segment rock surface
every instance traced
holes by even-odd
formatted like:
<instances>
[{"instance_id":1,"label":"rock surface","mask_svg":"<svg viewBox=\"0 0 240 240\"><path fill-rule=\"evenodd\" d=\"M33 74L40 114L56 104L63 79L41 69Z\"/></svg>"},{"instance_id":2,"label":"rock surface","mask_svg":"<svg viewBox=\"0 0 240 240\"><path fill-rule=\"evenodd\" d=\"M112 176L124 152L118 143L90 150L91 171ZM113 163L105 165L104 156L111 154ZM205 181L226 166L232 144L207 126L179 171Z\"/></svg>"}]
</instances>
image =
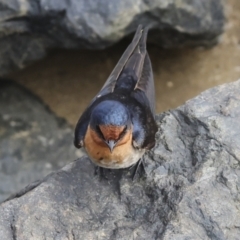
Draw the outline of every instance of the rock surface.
<instances>
[{"instance_id":1,"label":"rock surface","mask_svg":"<svg viewBox=\"0 0 240 240\"><path fill-rule=\"evenodd\" d=\"M63 167L66 163L76 159L76 152L72 144L73 138L73 131L65 121L56 117L39 99L20 86L8 80L1 80L0 83L0 202L7 198L11 194L21 189L30 183L47 175L52 171Z\"/></svg>"},{"instance_id":2,"label":"rock surface","mask_svg":"<svg viewBox=\"0 0 240 240\"><path fill-rule=\"evenodd\" d=\"M193 1L185 0L137 0L111 1L103 0L99 1L93 0L44 0L40 1L36 0L0 0L0 75L5 74L17 68L22 68L30 62L41 58L46 54L46 50L50 48L69 48L74 49L78 48L99 49L107 47L117 42L124 37L134 32L139 24L147 25L154 30L150 35L149 39L153 42L164 47L201 46L210 46L216 43L218 35L222 33L224 24L223 1L215 0L197 0Z\"/></svg>"},{"instance_id":3,"label":"rock surface","mask_svg":"<svg viewBox=\"0 0 240 240\"><path fill-rule=\"evenodd\" d=\"M240 87L240 79L239 81L213 88L206 91L175 110L160 114L157 118L159 129L157 136L157 143L154 149L144 156L144 162L146 175L138 178L134 182L130 179L128 170L119 171L109 170L104 171L105 178L100 181L94 174L94 168L87 157L83 157L55 172L40 181L30 185L7 201L0 205L0 235L2 240L15 239L25 240L34 239L151 239L195 239L239 239L240 233L240 193L239 189L240 179L240 99L239 95Z\"/></svg>"}]
</instances>

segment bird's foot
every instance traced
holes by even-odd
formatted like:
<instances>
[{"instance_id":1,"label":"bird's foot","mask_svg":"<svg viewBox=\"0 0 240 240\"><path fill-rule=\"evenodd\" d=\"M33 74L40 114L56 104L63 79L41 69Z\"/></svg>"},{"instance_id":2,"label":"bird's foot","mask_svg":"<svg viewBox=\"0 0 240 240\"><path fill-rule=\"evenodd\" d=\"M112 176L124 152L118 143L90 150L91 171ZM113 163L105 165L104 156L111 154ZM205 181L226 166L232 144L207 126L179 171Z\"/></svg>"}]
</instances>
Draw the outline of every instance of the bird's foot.
<instances>
[{"instance_id":1,"label":"bird's foot","mask_svg":"<svg viewBox=\"0 0 240 240\"><path fill-rule=\"evenodd\" d=\"M99 178L100 181L104 179L105 179L104 173L104 169L102 167L96 166L94 168L94 176Z\"/></svg>"},{"instance_id":2,"label":"bird's foot","mask_svg":"<svg viewBox=\"0 0 240 240\"><path fill-rule=\"evenodd\" d=\"M137 175L139 175L140 178L143 174L145 174L144 164L142 160L142 157L138 162L130 167L131 173L132 171L131 177L133 181L135 180Z\"/></svg>"}]
</instances>

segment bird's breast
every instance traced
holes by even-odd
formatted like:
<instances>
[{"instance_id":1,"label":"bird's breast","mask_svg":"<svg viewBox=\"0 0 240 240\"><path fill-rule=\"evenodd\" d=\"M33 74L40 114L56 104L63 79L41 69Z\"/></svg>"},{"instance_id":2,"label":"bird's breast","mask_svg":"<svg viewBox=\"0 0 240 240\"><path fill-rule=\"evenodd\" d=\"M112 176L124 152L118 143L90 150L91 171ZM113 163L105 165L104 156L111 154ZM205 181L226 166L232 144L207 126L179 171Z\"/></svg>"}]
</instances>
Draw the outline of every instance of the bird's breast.
<instances>
[{"instance_id":1,"label":"bird's breast","mask_svg":"<svg viewBox=\"0 0 240 240\"><path fill-rule=\"evenodd\" d=\"M120 144L115 147L111 153L109 149L103 142L102 144L94 138L94 136L91 131L92 131L89 126L88 128L85 136L84 143L84 147L88 155L93 162L97 165L106 168L110 168L114 169L121 168L126 168L134 164L141 158L145 151L146 150L136 149L132 146L132 133L130 132L126 135L124 141Z\"/></svg>"}]
</instances>

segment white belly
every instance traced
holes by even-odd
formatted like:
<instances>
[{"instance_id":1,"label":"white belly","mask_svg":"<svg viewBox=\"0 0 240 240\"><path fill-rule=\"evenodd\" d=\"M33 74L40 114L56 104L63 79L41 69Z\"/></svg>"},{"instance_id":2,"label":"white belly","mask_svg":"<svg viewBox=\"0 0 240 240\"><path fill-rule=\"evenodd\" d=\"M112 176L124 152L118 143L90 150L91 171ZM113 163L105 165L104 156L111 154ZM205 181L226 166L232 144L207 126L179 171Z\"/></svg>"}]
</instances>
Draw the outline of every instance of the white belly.
<instances>
[{"instance_id":1,"label":"white belly","mask_svg":"<svg viewBox=\"0 0 240 240\"><path fill-rule=\"evenodd\" d=\"M145 152L145 149L140 150L138 149L134 149L132 146L132 150L131 153L126 156L125 157L120 163L118 158L114 159L114 153L111 159L111 161L109 161L109 155L107 159L102 158L104 159L101 160L95 159L88 155L92 162L97 165L104 168L116 169L125 168L129 167L133 165L139 161Z\"/></svg>"}]
</instances>

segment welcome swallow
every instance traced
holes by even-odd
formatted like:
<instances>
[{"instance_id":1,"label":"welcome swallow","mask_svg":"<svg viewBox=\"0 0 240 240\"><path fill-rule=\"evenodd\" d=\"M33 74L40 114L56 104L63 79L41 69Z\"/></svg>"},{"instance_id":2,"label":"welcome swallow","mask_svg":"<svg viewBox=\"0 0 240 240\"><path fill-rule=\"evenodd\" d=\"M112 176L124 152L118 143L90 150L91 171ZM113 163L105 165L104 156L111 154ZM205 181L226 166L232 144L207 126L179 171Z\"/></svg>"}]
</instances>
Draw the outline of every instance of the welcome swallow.
<instances>
[{"instance_id":1,"label":"welcome swallow","mask_svg":"<svg viewBox=\"0 0 240 240\"><path fill-rule=\"evenodd\" d=\"M139 26L131 43L127 48L101 90L83 113L76 126L74 143L77 148L83 147L92 161L99 167L116 169L129 167L138 162L144 153L155 145L155 135L157 131L157 126L155 120L155 93L153 76L151 64L146 48L146 42L148 29Z\"/></svg>"}]
</instances>

